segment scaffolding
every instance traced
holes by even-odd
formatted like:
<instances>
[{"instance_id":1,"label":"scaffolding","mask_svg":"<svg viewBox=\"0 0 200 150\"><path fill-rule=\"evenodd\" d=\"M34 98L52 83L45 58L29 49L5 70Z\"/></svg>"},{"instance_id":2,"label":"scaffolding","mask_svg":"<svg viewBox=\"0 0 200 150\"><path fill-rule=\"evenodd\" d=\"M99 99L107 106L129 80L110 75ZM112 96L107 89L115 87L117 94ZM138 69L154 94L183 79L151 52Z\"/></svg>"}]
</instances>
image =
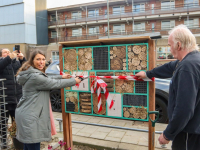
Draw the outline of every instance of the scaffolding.
<instances>
[{"instance_id":1,"label":"scaffolding","mask_svg":"<svg viewBox=\"0 0 200 150\"><path fill-rule=\"evenodd\" d=\"M3 148L8 147L7 132L6 113L7 112L6 107L5 107L7 103L5 101L5 96L6 98L5 92L4 81L7 79L0 79L0 149Z\"/></svg>"}]
</instances>

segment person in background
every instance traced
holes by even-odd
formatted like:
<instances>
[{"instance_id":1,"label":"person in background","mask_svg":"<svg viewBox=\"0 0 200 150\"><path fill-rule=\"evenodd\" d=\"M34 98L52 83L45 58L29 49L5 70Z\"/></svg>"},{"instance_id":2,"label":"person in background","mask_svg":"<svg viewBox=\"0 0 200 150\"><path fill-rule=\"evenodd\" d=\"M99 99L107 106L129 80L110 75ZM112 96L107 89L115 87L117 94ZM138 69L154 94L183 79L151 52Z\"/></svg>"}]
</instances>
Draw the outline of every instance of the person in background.
<instances>
[{"instance_id":1,"label":"person in background","mask_svg":"<svg viewBox=\"0 0 200 150\"><path fill-rule=\"evenodd\" d=\"M17 106L15 114L17 128L16 137L20 142L24 143L24 150L40 150L40 142L45 141L51 141L51 129L49 104L50 94L50 90L59 89L72 86L81 82L81 80L77 78L67 79L70 78L70 74L59 75L52 77L48 77L45 73L45 64L46 58L44 54L40 51L34 51L27 62L23 64L23 65L19 70L17 74L17 82L24 87L22 88L23 92L22 97Z\"/></svg>"},{"instance_id":2,"label":"person in background","mask_svg":"<svg viewBox=\"0 0 200 150\"><path fill-rule=\"evenodd\" d=\"M8 97L5 97L5 100L7 104L4 106L6 106L5 110L7 110L7 111L4 115L4 110L3 105L1 108L1 121L0 126L2 133L0 133L2 137L1 138L1 142L4 143L2 147L3 148L7 148L6 146L7 141L6 140L7 136L6 133L8 120L9 116L12 118L12 122L14 120L15 116L15 110L18 102L22 95L22 87L16 82L16 78L15 76L18 70L26 60L24 56L21 52L19 53L16 51L15 51L11 53L8 48L4 48L0 49L0 77L1 79L5 78L4 85L6 89L5 90L5 95ZM0 93L1 96L4 93ZM4 118L4 116L5 114L6 118ZM0 87L2 87L1 84Z\"/></svg>"},{"instance_id":3,"label":"person in background","mask_svg":"<svg viewBox=\"0 0 200 150\"><path fill-rule=\"evenodd\" d=\"M195 37L188 28L184 25L177 26L169 32L168 45L170 46L170 50L172 54L176 60L165 64L152 70L146 72L142 71L135 75L141 79L146 77L150 78L154 77L161 78L171 78L169 90L168 111L169 122L166 128L160 136L158 140L160 144L167 144L172 140L172 150L200 150L200 53L196 50L198 50Z\"/></svg>"}]
</instances>

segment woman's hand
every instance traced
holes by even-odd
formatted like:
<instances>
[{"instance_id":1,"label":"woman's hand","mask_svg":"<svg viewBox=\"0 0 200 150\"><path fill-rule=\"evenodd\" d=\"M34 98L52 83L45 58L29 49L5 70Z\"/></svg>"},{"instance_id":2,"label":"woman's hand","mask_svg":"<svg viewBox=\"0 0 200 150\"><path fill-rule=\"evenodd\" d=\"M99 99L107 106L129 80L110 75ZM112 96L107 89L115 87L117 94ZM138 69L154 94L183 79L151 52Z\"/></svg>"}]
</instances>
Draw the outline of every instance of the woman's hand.
<instances>
[{"instance_id":1,"label":"woman's hand","mask_svg":"<svg viewBox=\"0 0 200 150\"><path fill-rule=\"evenodd\" d=\"M81 81L82 80L78 78L80 77L76 77L75 80L76 80L76 84L79 84Z\"/></svg>"},{"instance_id":2,"label":"woman's hand","mask_svg":"<svg viewBox=\"0 0 200 150\"><path fill-rule=\"evenodd\" d=\"M69 74L64 74L63 76L62 74L62 79L67 79L71 78L71 75Z\"/></svg>"}]
</instances>

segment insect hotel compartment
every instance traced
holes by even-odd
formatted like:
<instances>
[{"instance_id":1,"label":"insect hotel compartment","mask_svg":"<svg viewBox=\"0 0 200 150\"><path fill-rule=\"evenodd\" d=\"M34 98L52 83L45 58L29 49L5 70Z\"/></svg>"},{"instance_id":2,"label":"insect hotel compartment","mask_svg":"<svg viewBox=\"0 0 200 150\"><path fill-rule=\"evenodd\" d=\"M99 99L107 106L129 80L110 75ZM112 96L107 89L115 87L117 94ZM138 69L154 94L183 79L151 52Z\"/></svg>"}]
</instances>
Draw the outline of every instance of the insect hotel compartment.
<instances>
[{"instance_id":1,"label":"insect hotel compartment","mask_svg":"<svg viewBox=\"0 0 200 150\"><path fill-rule=\"evenodd\" d=\"M134 81L120 79L116 79L115 82L115 92L120 93L133 93L134 87ZM117 72L116 71L115 76L129 76L134 74L131 72Z\"/></svg>"},{"instance_id":2,"label":"insect hotel compartment","mask_svg":"<svg viewBox=\"0 0 200 150\"><path fill-rule=\"evenodd\" d=\"M78 69L81 70L92 70L92 48L79 48L78 51Z\"/></svg>"},{"instance_id":3,"label":"insect hotel compartment","mask_svg":"<svg viewBox=\"0 0 200 150\"><path fill-rule=\"evenodd\" d=\"M76 55L77 57L76 50L77 49L66 49L64 52L64 69L67 70L72 71L73 70L77 70L77 59Z\"/></svg>"},{"instance_id":4,"label":"insect hotel compartment","mask_svg":"<svg viewBox=\"0 0 200 150\"><path fill-rule=\"evenodd\" d=\"M127 70L126 67L126 46L112 46L114 47L110 47L110 69L113 70Z\"/></svg>"},{"instance_id":5,"label":"insect hotel compartment","mask_svg":"<svg viewBox=\"0 0 200 150\"><path fill-rule=\"evenodd\" d=\"M128 69L131 70L147 70L147 46L145 45L129 45L128 48Z\"/></svg>"},{"instance_id":6,"label":"insect hotel compartment","mask_svg":"<svg viewBox=\"0 0 200 150\"><path fill-rule=\"evenodd\" d=\"M147 107L147 96L143 95L134 95L124 94L123 97L123 105L136 106L142 106Z\"/></svg>"},{"instance_id":7,"label":"insect hotel compartment","mask_svg":"<svg viewBox=\"0 0 200 150\"><path fill-rule=\"evenodd\" d=\"M80 112L83 113L91 113L91 104L92 106L91 101L91 93L84 93L80 92L79 95L80 108Z\"/></svg>"},{"instance_id":8,"label":"insect hotel compartment","mask_svg":"<svg viewBox=\"0 0 200 150\"><path fill-rule=\"evenodd\" d=\"M135 93L147 93L147 82L142 81L139 81L135 82Z\"/></svg>"},{"instance_id":9,"label":"insect hotel compartment","mask_svg":"<svg viewBox=\"0 0 200 150\"><path fill-rule=\"evenodd\" d=\"M98 113L98 99L97 94L93 94L93 114L104 115L106 115L106 102L105 95L101 93L102 108L102 111Z\"/></svg>"},{"instance_id":10,"label":"insect hotel compartment","mask_svg":"<svg viewBox=\"0 0 200 150\"><path fill-rule=\"evenodd\" d=\"M112 79L101 79L107 84L107 88L109 92L114 92L114 80ZM97 72L96 75L99 76L113 76L114 75L113 72Z\"/></svg>"},{"instance_id":11,"label":"insect hotel compartment","mask_svg":"<svg viewBox=\"0 0 200 150\"><path fill-rule=\"evenodd\" d=\"M108 60L108 47L94 47L93 50L93 56L94 66L94 70L108 70L108 63L109 65Z\"/></svg>"},{"instance_id":12,"label":"insect hotel compartment","mask_svg":"<svg viewBox=\"0 0 200 150\"><path fill-rule=\"evenodd\" d=\"M123 110L123 117L128 118L142 119L146 119L147 117L147 109L143 107L136 107L138 108L134 107L124 107Z\"/></svg>"},{"instance_id":13,"label":"insect hotel compartment","mask_svg":"<svg viewBox=\"0 0 200 150\"><path fill-rule=\"evenodd\" d=\"M78 105L77 92L66 92L66 109L67 111L78 112Z\"/></svg>"}]
</instances>

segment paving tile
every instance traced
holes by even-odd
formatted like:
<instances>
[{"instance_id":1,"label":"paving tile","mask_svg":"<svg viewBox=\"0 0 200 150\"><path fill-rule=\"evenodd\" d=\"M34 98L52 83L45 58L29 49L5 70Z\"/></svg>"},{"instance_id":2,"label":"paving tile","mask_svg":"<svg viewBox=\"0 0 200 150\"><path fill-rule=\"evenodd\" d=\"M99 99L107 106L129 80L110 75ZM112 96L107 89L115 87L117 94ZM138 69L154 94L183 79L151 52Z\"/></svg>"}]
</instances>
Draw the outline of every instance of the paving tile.
<instances>
[{"instance_id":1,"label":"paving tile","mask_svg":"<svg viewBox=\"0 0 200 150\"><path fill-rule=\"evenodd\" d=\"M147 137L143 136L139 138L139 142L138 145L148 146L148 135Z\"/></svg>"},{"instance_id":2,"label":"paving tile","mask_svg":"<svg viewBox=\"0 0 200 150\"><path fill-rule=\"evenodd\" d=\"M106 137L108 133L103 132L99 132L97 131L95 132L89 137L94 138L101 139L105 139L105 137Z\"/></svg>"},{"instance_id":3,"label":"paving tile","mask_svg":"<svg viewBox=\"0 0 200 150\"><path fill-rule=\"evenodd\" d=\"M93 118L91 119L90 119L86 122L93 123L99 123L101 120L98 118Z\"/></svg>"},{"instance_id":4,"label":"paving tile","mask_svg":"<svg viewBox=\"0 0 200 150\"><path fill-rule=\"evenodd\" d=\"M105 139L105 140L112 141L120 142L121 140L121 138L114 137L110 137L108 135Z\"/></svg>"},{"instance_id":5,"label":"paving tile","mask_svg":"<svg viewBox=\"0 0 200 150\"><path fill-rule=\"evenodd\" d=\"M73 128L80 128L81 129L85 127L87 125L74 123L72 125Z\"/></svg>"},{"instance_id":6,"label":"paving tile","mask_svg":"<svg viewBox=\"0 0 200 150\"><path fill-rule=\"evenodd\" d=\"M79 131L81 132L90 133L91 134L95 132L98 128L99 127L95 126L88 125L86 126Z\"/></svg>"},{"instance_id":7,"label":"paving tile","mask_svg":"<svg viewBox=\"0 0 200 150\"><path fill-rule=\"evenodd\" d=\"M127 135L123 136L122 140L121 141L122 143L126 143L137 144L139 143L139 140L136 135L135 137L132 136L125 136Z\"/></svg>"},{"instance_id":8,"label":"paving tile","mask_svg":"<svg viewBox=\"0 0 200 150\"><path fill-rule=\"evenodd\" d=\"M113 121L112 119L103 119L98 123L101 124L111 125Z\"/></svg>"},{"instance_id":9,"label":"paving tile","mask_svg":"<svg viewBox=\"0 0 200 150\"><path fill-rule=\"evenodd\" d=\"M79 131L79 133L78 131L76 135L88 137L92 136L91 135L90 133L82 132Z\"/></svg>"},{"instance_id":10,"label":"paving tile","mask_svg":"<svg viewBox=\"0 0 200 150\"><path fill-rule=\"evenodd\" d=\"M108 135L109 137L122 138L124 136L125 132L117 131L111 131Z\"/></svg>"},{"instance_id":11,"label":"paving tile","mask_svg":"<svg viewBox=\"0 0 200 150\"><path fill-rule=\"evenodd\" d=\"M83 115L75 120L79 121L86 122L92 118L88 116L83 116Z\"/></svg>"},{"instance_id":12,"label":"paving tile","mask_svg":"<svg viewBox=\"0 0 200 150\"><path fill-rule=\"evenodd\" d=\"M123 121L117 120L119 121L115 121L111 123L111 125L116 126L124 127L125 124L127 124Z\"/></svg>"},{"instance_id":13,"label":"paving tile","mask_svg":"<svg viewBox=\"0 0 200 150\"><path fill-rule=\"evenodd\" d=\"M76 128L72 128L72 134L76 135L78 131L79 132L81 129Z\"/></svg>"},{"instance_id":14,"label":"paving tile","mask_svg":"<svg viewBox=\"0 0 200 150\"><path fill-rule=\"evenodd\" d=\"M141 132L135 131L126 131L125 136L139 136L137 135Z\"/></svg>"},{"instance_id":15,"label":"paving tile","mask_svg":"<svg viewBox=\"0 0 200 150\"><path fill-rule=\"evenodd\" d=\"M97 131L102 132L108 133L112 131L112 128L100 127L97 129Z\"/></svg>"}]
</instances>

